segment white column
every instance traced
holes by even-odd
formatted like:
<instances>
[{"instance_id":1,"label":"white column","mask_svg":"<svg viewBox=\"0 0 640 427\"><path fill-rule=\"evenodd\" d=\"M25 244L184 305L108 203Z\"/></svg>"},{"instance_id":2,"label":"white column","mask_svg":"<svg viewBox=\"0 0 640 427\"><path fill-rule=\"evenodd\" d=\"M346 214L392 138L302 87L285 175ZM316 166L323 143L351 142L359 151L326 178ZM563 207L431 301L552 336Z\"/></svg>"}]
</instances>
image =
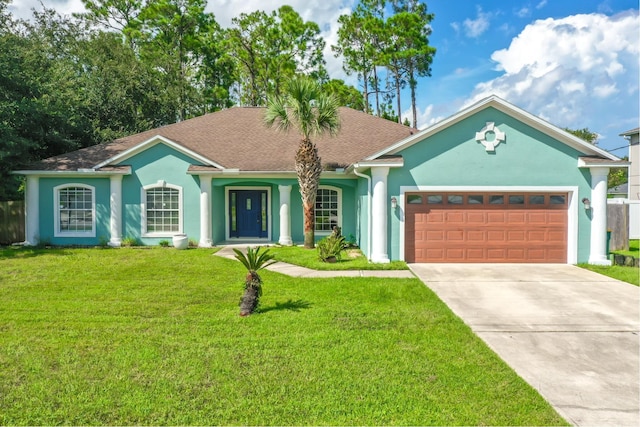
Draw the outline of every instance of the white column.
<instances>
[{"instance_id":1,"label":"white column","mask_svg":"<svg viewBox=\"0 0 640 427\"><path fill-rule=\"evenodd\" d=\"M28 175L26 182L26 196L25 200L26 202L25 235L25 240L24 244L28 246L34 246L38 244L39 238L39 177L30 175Z\"/></svg>"},{"instance_id":2,"label":"white column","mask_svg":"<svg viewBox=\"0 0 640 427\"><path fill-rule=\"evenodd\" d=\"M110 178L110 238L108 245L112 247L121 247L122 237L122 175L112 175Z\"/></svg>"},{"instance_id":3,"label":"white column","mask_svg":"<svg viewBox=\"0 0 640 427\"><path fill-rule=\"evenodd\" d=\"M212 238L212 232L211 195L211 190L212 176L200 175L200 237L198 246L208 248L213 246Z\"/></svg>"},{"instance_id":4,"label":"white column","mask_svg":"<svg viewBox=\"0 0 640 427\"><path fill-rule=\"evenodd\" d=\"M609 167L590 167L591 181L591 234L589 264L604 265L612 265L608 259L606 253L607 225L607 179Z\"/></svg>"},{"instance_id":5,"label":"white column","mask_svg":"<svg viewBox=\"0 0 640 427\"><path fill-rule=\"evenodd\" d=\"M386 263L390 262L387 252L387 209L388 205L387 194L387 178L389 167L372 167L372 218L371 237L372 247L371 261L378 263Z\"/></svg>"},{"instance_id":6,"label":"white column","mask_svg":"<svg viewBox=\"0 0 640 427\"><path fill-rule=\"evenodd\" d=\"M279 244L289 246L293 245L291 234L290 205L290 197L292 186L290 185L278 185L279 193L280 207L279 211L280 221L280 231Z\"/></svg>"}]
</instances>

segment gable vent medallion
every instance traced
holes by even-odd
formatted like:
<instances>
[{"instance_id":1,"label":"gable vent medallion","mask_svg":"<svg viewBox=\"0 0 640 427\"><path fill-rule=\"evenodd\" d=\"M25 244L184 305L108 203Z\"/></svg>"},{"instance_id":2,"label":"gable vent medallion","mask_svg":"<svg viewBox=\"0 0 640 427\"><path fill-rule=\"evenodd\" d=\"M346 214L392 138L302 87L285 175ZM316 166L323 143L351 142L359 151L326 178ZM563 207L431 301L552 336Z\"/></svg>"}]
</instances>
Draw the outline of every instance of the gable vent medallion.
<instances>
[{"instance_id":1,"label":"gable vent medallion","mask_svg":"<svg viewBox=\"0 0 640 427\"><path fill-rule=\"evenodd\" d=\"M495 147L501 142L505 141L505 134L498 129L493 122L486 122L486 125L482 128L480 132L476 132L475 140L482 144L487 152L495 152Z\"/></svg>"}]
</instances>

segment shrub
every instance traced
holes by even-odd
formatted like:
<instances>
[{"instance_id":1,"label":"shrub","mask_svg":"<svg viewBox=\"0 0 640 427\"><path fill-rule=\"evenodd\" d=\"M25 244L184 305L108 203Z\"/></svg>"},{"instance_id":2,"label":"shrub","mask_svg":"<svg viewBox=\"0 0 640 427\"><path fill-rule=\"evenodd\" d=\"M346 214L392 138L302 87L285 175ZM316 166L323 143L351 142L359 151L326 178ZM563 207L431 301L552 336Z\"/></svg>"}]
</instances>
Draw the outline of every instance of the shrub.
<instances>
[{"instance_id":1,"label":"shrub","mask_svg":"<svg viewBox=\"0 0 640 427\"><path fill-rule=\"evenodd\" d=\"M333 232L332 234L322 239L317 243L317 247L318 255L319 259L324 262L329 262L340 259L342 252L346 246L345 242L345 238L337 233Z\"/></svg>"},{"instance_id":2,"label":"shrub","mask_svg":"<svg viewBox=\"0 0 640 427\"><path fill-rule=\"evenodd\" d=\"M275 255L270 254L268 248L260 254L260 246L255 249L248 247L246 255L239 250L234 248L235 256L245 267L247 270L244 287L244 293L240 301L240 316L247 316L253 313L258 307L260 298L262 294L262 280L257 271L277 262L273 260Z\"/></svg>"},{"instance_id":3,"label":"shrub","mask_svg":"<svg viewBox=\"0 0 640 427\"><path fill-rule=\"evenodd\" d=\"M137 238L129 236L127 236L122 239L121 244L122 247L128 247L137 246L139 242L138 242Z\"/></svg>"},{"instance_id":4,"label":"shrub","mask_svg":"<svg viewBox=\"0 0 640 427\"><path fill-rule=\"evenodd\" d=\"M162 247L168 247L170 243L168 240L161 240L160 242L159 240L159 245Z\"/></svg>"}]
</instances>

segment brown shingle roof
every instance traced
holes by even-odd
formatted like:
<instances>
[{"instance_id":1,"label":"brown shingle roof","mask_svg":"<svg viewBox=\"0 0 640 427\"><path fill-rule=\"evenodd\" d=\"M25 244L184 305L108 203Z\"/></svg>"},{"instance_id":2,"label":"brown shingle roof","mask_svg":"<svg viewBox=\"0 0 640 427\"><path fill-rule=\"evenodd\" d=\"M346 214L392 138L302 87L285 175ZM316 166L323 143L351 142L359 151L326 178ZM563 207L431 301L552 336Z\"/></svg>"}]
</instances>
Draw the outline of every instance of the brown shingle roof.
<instances>
[{"instance_id":1,"label":"brown shingle roof","mask_svg":"<svg viewBox=\"0 0 640 427\"><path fill-rule=\"evenodd\" d=\"M90 168L159 134L206 158L224 167L244 171L293 171L295 152L300 138L297 132L282 133L263 124L264 108L254 107L235 107L119 139L111 143L94 146L63 155L50 158L33 165L32 170L76 170L80 168ZM411 135L416 130L402 125L342 106L339 111L341 119L341 129L337 136L311 137L318 147L323 166L346 167L389 146Z\"/></svg>"}]
</instances>

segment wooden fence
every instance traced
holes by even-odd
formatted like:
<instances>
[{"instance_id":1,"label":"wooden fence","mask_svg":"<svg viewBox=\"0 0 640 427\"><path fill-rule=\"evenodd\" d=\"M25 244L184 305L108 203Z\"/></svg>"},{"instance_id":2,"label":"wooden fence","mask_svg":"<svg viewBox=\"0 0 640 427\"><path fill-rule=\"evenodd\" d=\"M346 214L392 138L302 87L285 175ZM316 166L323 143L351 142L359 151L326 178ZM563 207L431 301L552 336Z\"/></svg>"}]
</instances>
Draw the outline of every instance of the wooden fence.
<instances>
[{"instance_id":1,"label":"wooden fence","mask_svg":"<svg viewBox=\"0 0 640 427\"><path fill-rule=\"evenodd\" d=\"M611 204L607 204L607 227L610 232L609 245L609 251L620 250L629 250L629 205L625 204Z\"/></svg>"},{"instance_id":2,"label":"wooden fence","mask_svg":"<svg viewBox=\"0 0 640 427\"><path fill-rule=\"evenodd\" d=\"M25 210L24 201L0 201L0 245L5 245L25 241Z\"/></svg>"}]
</instances>

